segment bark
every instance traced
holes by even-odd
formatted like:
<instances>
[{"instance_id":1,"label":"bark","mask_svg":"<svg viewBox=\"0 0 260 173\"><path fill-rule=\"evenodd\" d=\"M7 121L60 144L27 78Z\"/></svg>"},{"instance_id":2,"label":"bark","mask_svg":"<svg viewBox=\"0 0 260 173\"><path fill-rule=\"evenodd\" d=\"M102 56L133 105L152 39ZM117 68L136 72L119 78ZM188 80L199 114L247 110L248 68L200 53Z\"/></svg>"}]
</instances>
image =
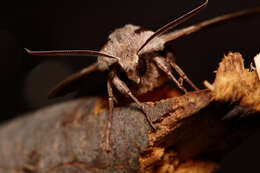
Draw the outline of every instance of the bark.
<instances>
[{"instance_id":1,"label":"bark","mask_svg":"<svg viewBox=\"0 0 260 173\"><path fill-rule=\"evenodd\" d=\"M101 109L104 101L102 97L91 97L83 99L75 100L52 106L27 115L10 122L1 125L0 130L0 172L9 173L59 173L114 172L175 172L179 173L186 172L212 172L217 169L222 158L230 151L256 130L260 121L257 116L252 116L241 120L223 121L221 118L234 108L230 104L216 102L215 92L208 90L200 90L202 91L191 92L181 96L154 102L147 103L147 108L153 121L157 127L157 130L152 131L141 111L133 104L123 107L119 107L114 110L111 133L111 152L104 151L103 147L106 138L105 134L108 114L106 110ZM211 89L217 86L208 85Z\"/></svg>"}]
</instances>

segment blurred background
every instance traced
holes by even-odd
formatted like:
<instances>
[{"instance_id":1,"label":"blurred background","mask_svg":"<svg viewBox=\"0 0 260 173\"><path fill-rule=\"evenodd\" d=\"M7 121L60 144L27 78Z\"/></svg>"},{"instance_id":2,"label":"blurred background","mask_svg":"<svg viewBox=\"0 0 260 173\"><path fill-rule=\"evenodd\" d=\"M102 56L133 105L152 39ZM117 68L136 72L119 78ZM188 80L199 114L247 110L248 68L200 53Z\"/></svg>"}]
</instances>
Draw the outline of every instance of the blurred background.
<instances>
[{"instance_id":1,"label":"blurred background","mask_svg":"<svg viewBox=\"0 0 260 173\"><path fill-rule=\"evenodd\" d=\"M201 4L203 0L190 0L174 1L170 0L158 1L143 1L139 0L123 1L103 1L99 0L59 1L50 0L40 1L25 1L3 0L0 5L0 48L1 54L0 63L1 101L0 118L2 122L12 119L24 113L31 112L43 107L84 95L80 93L86 91L87 95L99 92L105 92L104 77L101 73L89 77L86 83L79 93L72 93L65 97L52 100L47 99L48 92L62 79L95 61L96 57L38 57L28 55L23 48L28 48L32 50L71 49L82 49L99 50L106 41L109 34L115 29L129 23L141 26L151 30L155 30L167 23ZM171 45L175 50L177 58L177 64L182 67L187 74L199 87L203 88L202 84L205 79L212 82L214 78L214 71L222 57L230 51L239 51L245 59L246 66L248 66L256 54L260 52L260 41L259 37L260 25L260 14L230 21L206 29L186 37L173 41ZM231 153L223 162L223 166L218 172L249 172L257 169L258 157L260 153L260 131L256 133ZM232 0L226 1L210 0L208 7L198 15L178 27L179 28L191 25L203 20L227 13L248 8L260 7L260 0Z\"/></svg>"}]
</instances>

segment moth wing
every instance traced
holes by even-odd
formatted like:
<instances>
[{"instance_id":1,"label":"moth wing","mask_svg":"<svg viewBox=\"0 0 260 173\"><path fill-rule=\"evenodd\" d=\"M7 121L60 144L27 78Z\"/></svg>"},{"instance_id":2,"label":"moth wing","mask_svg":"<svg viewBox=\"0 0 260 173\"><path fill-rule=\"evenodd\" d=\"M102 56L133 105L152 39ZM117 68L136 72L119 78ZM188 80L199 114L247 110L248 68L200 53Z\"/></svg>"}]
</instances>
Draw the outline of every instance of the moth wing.
<instances>
[{"instance_id":1,"label":"moth wing","mask_svg":"<svg viewBox=\"0 0 260 173\"><path fill-rule=\"evenodd\" d=\"M64 80L59 83L55 88L51 90L48 96L48 98L52 98L62 96L66 94L75 90L77 85L78 85L83 77L89 73L98 70L98 63L95 63L86 68L85 68L78 72L73 74ZM32 51L26 48L25 47L25 51L31 55L44 56L102 56L114 59L117 61L121 58L111 55L107 54L104 52L95 51L91 50L60 50L40 51Z\"/></svg>"},{"instance_id":2,"label":"moth wing","mask_svg":"<svg viewBox=\"0 0 260 173\"><path fill-rule=\"evenodd\" d=\"M97 63L95 63L83 69L82 70L71 75L56 85L57 86L53 88L48 95L48 98L53 98L63 96L67 94L68 93L72 92L76 89L78 85L81 81L82 78L88 74L97 70L98 68Z\"/></svg>"}]
</instances>

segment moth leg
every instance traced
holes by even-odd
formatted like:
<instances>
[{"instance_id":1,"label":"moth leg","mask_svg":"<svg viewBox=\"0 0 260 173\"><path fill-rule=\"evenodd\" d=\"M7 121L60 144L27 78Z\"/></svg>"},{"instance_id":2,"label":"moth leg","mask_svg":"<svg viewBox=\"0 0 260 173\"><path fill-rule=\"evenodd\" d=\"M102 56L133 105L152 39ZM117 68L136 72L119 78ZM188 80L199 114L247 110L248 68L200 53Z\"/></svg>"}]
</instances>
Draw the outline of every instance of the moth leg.
<instances>
[{"instance_id":1,"label":"moth leg","mask_svg":"<svg viewBox=\"0 0 260 173\"><path fill-rule=\"evenodd\" d=\"M108 151L110 150L110 143L111 127L113 114L114 102L115 97L114 97L112 89L111 80L112 79L108 79L107 84L108 97L109 107L109 114L107 127L106 132L106 137L105 150Z\"/></svg>"},{"instance_id":2,"label":"moth leg","mask_svg":"<svg viewBox=\"0 0 260 173\"><path fill-rule=\"evenodd\" d=\"M180 76L182 78L195 90L199 90L198 88L188 77L179 66L175 63L174 62L172 56L173 58L173 54L169 52L167 52L167 60L170 64L172 68L173 67Z\"/></svg>"},{"instance_id":3,"label":"moth leg","mask_svg":"<svg viewBox=\"0 0 260 173\"><path fill-rule=\"evenodd\" d=\"M171 67L168 62L167 62L165 58L160 57L157 57L153 58L153 59L158 67L167 74L168 78L174 82L183 92L184 90L184 93L187 93L187 91L182 85L173 75L171 71Z\"/></svg>"},{"instance_id":4,"label":"moth leg","mask_svg":"<svg viewBox=\"0 0 260 173\"><path fill-rule=\"evenodd\" d=\"M141 103L132 93L125 83L119 79L116 75L114 75L112 80L112 84L117 88L119 92L126 96L130 97L144 113L146 118L153 130L157 129L156 128L151 119L148 112L146 110L144 104Z\"/></svg>"},{"instance_id":5,"label":"moth leg","mask_svg":"<svg viewBox=\"0 0 260 173\"><path fill-rule=\"evenodd\" d=\"M183 86L183 78L180 77L178 80L178 82L181 83L179 84Z\"/></svg>"}]
</instances>

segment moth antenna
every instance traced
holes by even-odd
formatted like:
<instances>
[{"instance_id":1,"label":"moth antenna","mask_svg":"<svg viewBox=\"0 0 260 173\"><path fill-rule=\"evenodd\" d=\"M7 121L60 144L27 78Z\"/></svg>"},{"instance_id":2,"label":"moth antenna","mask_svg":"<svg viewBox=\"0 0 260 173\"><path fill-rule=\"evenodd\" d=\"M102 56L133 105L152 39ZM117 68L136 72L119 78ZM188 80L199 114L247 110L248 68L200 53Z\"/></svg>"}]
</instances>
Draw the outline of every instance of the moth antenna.
<instances>
[{"instance_id":1,"label":"moth antenna","mask_svg":"<svg viewBox=\"0 0 260 173\"><path fill-rule=\"evenodd\" d=\"M232 13L227 14L210 19L188 27L177 30L167 34L161 36L162 39L166 42L174 40L183 36L185 36L200 30L210 25L211 25L228 20L229 20L243 16L248 15L254 14L256 13L260 13L260 8L255 8L253 9L248 9Z\"/></svg>"},{"instance_id":2,"label":"moth antenna","mask_svg":"<svg viewBox=\"0 0 260 173\"><path fill-rule=\"evenodd\" d=\"M151 40L157 36L158 36L168 31L174 27L185 21L191 17L195 15L207 6L208 2L208 0L206 0L203 4L194 9L178 18L174 20L160 28L156 31L155 32L153 35L151 35L139 49L137 52L138 55L139 53Z\"/></svg>"},{"instance_id":3,"label":"moth antenna","mask_svg":"<svg viewBox=\"0 0 260 173\"><path fill-rule=\"evenodd\" d=\"M112 55L109 55L105 53L97 51L89 50L59 50L43 51L32 51L26 48L24 48L28 53L32 55L45 56L103 56L120 60L120 58Z\"/></svg>"}]
</instances>

